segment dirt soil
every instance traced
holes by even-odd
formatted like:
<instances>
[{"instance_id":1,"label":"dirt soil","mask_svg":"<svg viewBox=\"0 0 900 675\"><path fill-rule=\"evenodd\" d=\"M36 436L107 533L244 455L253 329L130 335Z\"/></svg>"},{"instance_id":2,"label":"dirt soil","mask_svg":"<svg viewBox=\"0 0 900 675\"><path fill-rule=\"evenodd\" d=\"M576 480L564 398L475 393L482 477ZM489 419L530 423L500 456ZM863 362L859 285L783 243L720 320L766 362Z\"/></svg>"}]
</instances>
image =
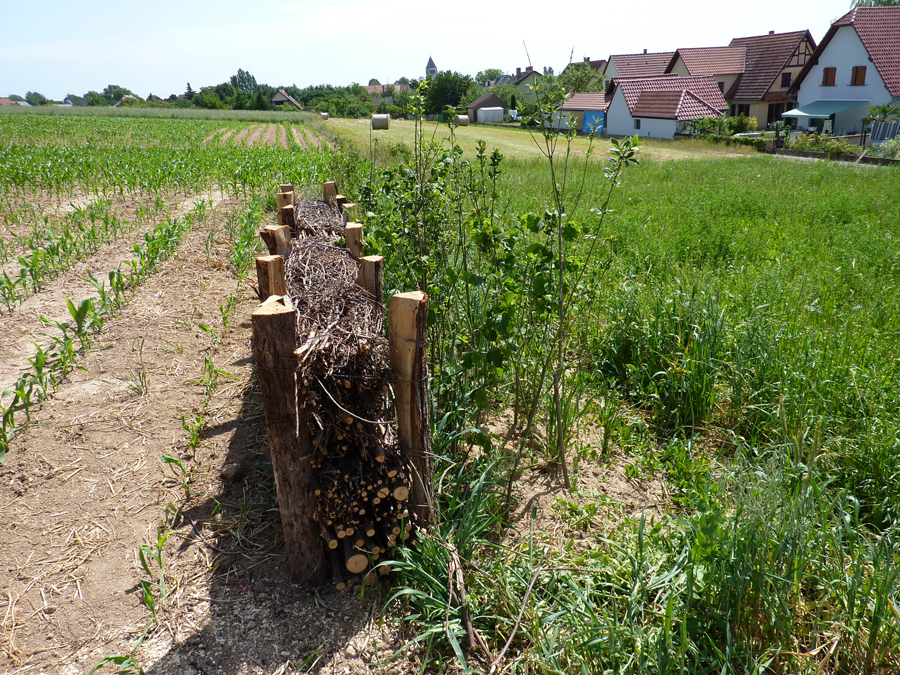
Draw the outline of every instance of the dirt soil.
<instances>
[{"instance_id":1,"label":"dirt soil","mask_svg":"<svg viewBox=\"0 0 900 675\"><path fill-rule=\"evenodd\" d=\"M295 140L302 149L308 149L308 145L302 130L296 126L292 126L291 131Z\"/></svg>"}]
</instances>

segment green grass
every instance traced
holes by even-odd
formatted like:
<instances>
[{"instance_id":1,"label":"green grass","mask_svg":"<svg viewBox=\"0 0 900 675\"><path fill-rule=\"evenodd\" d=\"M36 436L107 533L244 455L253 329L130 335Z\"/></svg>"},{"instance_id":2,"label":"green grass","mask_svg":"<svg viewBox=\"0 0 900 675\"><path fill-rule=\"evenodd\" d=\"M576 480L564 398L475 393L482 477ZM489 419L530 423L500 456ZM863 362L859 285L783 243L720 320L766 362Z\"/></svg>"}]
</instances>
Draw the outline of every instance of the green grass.
<instances>
[{"instance_id":1,"label":"green grass","mask_svg":"<svg viewBox=\"0 0 900 675\"><path fill-rule=\"evenodd\" d=\"M320 117L314 113L296 112L240 110L215 110L196 108L172 108L110 107L68 107L44 106L27 108L15 106L0 108L0 114L69 117L105 117L159 119L172 119L257 122L284 122L301 123L306 120Z\"/></svg>"}]
</instances>

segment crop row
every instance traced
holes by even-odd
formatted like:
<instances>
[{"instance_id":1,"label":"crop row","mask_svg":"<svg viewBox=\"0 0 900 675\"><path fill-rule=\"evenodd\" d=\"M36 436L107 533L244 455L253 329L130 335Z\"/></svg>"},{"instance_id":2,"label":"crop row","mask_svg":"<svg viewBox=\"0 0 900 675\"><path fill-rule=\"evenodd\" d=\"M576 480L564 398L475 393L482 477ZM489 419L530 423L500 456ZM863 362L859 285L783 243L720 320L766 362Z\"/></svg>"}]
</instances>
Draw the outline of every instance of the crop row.
<instances>
[{"instance_id":1,"label":"crop row","mask_svg":"<svg viewBox=\"0 0 900 675\"><path fill-rule=\"evenodd\" d=\"M159 262L171 254L194 224L193 214L180 218L168 219L144 235L144 241L133 248L135 256L108 273L109 287L90 272L88 280L97 291L98 297L86 299L76 306L71 300L66 299L72 322L50 320L41 316L42 321L58 330L60 334L48 335L52 343L45 349L35 343L36 353L29 361L31 368L20 377L13 388L3 392L2 399L10 398L9 404L0 407L0 463L4 460L11 439L30 419L30 407L45 400L61 381L74 367L79 356L90 348L92 337L103 330L106 319L115 316L128 297L154 270Z\"/></svg>"},{"instance_id":2,"label":"crop row","mask_svg":"<svg viewBox=\"0 0 900 675\"><path fill-rule=\"evenodd\" d=\"M101 246L112 243L132 228L133 224L124 221L110 211L109 201L102 200L85 208L78 208L73 212L66 215L62 222L51 226L49 220L43 221L43 227L34 227L28 235L16 235L13 240L23 252L16 257L20 267L17 275L10 276L9 271L5 270L0 278L0 299L7 312L11 312L31 293L38 293L47 281L67 269L72 262L86 258L96 252ZM0 240L0 261L4 262L12 243L8 244Z\"/></svg>"}]
</instances>

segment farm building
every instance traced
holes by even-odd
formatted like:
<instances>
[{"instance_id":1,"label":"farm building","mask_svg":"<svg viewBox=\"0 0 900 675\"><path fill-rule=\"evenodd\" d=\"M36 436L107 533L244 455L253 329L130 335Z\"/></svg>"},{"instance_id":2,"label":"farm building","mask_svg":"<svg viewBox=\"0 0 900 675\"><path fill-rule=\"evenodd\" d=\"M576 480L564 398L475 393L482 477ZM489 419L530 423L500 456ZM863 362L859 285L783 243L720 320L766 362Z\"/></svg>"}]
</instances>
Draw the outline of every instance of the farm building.
<instances>
[{"instance_id":1,"label":"farm building","mask_svg":"<svg viewBox=\"0 0 900 675\"><path fill-rule=\"evenodd\" d=\"M480 122L477 115L478 111L483 108L499 108L505 112L507 107L504 101L498 96L492 93L488 93L466 105L467 113L470 121L475 122Z\"/></svg>"},{"instance_id":2,"label":"farm building","mask_svg":"<svg viewBox=\"0 0 900 675\"><path fill-rule=\"evenodd\" d=\"M766 35L742 38L734 38L729 47L743 47L746 52L745 67L732 86L725 89L725 98L730 105L731 116L745 115L756 118L761 128L779 121L784 111L792 107L788 95L788 91L794 80L811 58L817 45L808 30L777 34L773 31Z\"/></svg>"},{"instance_id":3,"label":"farm building","mask_svg":"<svg viewBox=\"0 0 900 675\"><path fill-rule=\"evenodd\" d=\"M862 7L852 10L834 22L790 89L790 93L796 97L797 107L784 115L798 120L798 127L821 129L826 120L831 120L836 134L847 134L862 130L862 117L868 114L868 107L886 104L896 106L900 104L900 7Z\"/></svg>"},{"instance_id":4,"label":"farm building","mask_svg":"<svg viewBox=\"0 0 900 675\"><path fill-rule=\"evenodd\" d=\"M606 115L606 133L612 135L636 135L647 137L672 139L676 133L682 132L689 122L706 117L721 116L728 106L716 81L712 76L694 77L680 77L675 74L641 78L617 78L608 85L606 97L609 103Z\"/></svg>"},{"instance_id":5,"label":"farm building","mask_svg":"<svg viewBox=\"0 0 900 675\"><path fill-rule=\"evenodd\" d=\"M640 54L611 55L604 69L604 75L607 83L615 78L624 77L646 77L664 74L675 52L648 53L646 49Z\"/></svg>"},{"instance_id":6,"label":"farm building","mask_svg":"<svg viewBox=\"0 0 900 675\"><path fill-rule=\"evenodd\" d=\"M605 117L609 102L604 93L573 93L570 98L563 103L560 110L574 119L572 123L581 133L590 133L593 125L598 133L602 133L605 125Z\"/></svg>"},{"instance_id":7,"label":"farm building","mask_svg":"<svg viewBox=\"0 0 900 675\"><path fill-rule=\"evenodd\" d=\"M272 97L270 101L273 106L284 104L289 104L299 110L303 110L303 107L283 89L278 89Z\"/></svg>"},{"instance_id":8,"label":"farm building","mask_svg":"<svg viewBox=\"0 0 900 675\"><path fill-rule=\"evenodd\" d=\"M9 107L18 105L18 102L12 100L7 98L0 98L0 107Z\"/></svg>"},{"instance_id":9,"label":"farm building","mask_svg":"<svg viewBox=\"0 0 900 675\"><path fill-rule=\"evenodd\" d=\"M480 124L498 124L502 123L504 119L505 109L502 107L484 107L477 109L477 118L476 122Z\"/></svg>"}]
</instances>

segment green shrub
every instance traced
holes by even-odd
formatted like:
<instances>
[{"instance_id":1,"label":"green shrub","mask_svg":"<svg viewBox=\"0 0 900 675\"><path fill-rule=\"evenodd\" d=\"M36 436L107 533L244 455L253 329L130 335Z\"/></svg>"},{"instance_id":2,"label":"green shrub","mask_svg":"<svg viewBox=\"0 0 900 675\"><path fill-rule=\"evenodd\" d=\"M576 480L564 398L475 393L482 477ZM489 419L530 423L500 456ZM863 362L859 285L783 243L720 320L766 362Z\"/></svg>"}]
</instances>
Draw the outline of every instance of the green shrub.
<instances>
[{"instance_id":1,"label":"green shrub","mask_svg":"<svg viewBox=\"0 0 900 675\"><path fill-rule=\"evenodd\" d=\"M900 135L890 140L886 141L880 145L879 150L883 157L888 158L900 159Z\"/></svg>"}]
</instances>

